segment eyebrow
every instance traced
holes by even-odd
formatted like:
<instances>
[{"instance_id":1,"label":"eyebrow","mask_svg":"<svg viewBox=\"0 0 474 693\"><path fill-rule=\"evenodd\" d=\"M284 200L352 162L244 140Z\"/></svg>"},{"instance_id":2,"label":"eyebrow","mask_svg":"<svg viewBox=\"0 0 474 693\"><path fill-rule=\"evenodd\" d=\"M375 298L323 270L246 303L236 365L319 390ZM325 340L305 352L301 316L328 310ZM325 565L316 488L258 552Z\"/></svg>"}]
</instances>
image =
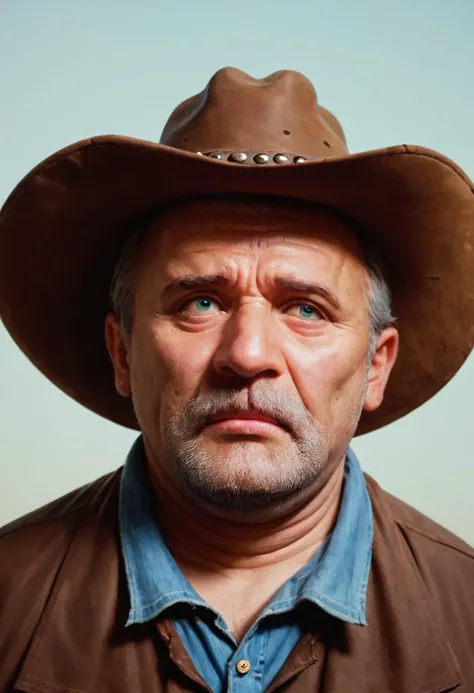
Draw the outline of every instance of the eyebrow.
<instances>
[{"instance_id":1,"label":"eyebrow","mask_svg":"<svg viewBox=\"0 0 474 693\"><path fill-rule=\"evenodd\" d=\"M309 294L314 294L320 296L330 304L337 310L341 310L341 306L340 302L336 296L327 286L317 282L313 282L286 277L275 277L275 285L279 288L308 295Z\"/></svg>"},{"instance_id":2,"label":"eyebrow","mask_svg":"<svg viewBox=\"0 0 474 693\"><path fill-rule=\"evenodd\" d=\"M200 275L188 274L172 280L167 284L165 286L162 292L162 296L165 298L176 292L192 289L200 289L205 290L217 285L224 285L229 284L229 279L224 275L219 274L213 275Z\"/></svg>"},{"instance_id":3,"label":"eyebrow","mask_svg":"<svg viewBox=\"0 0 474 693\"><path fill-rule=\"evenodd\" d=\"M162 292L163 298L169 297L172 293L193 289L199 289L204 291L215 286L229 285L230 279L223 274L203 275L189 274L172 280L165 286ZM289 277L276 277L274 281L276 286L281 289L303 294L312 294L320 296L330 304L337 310L341 310L341 306L340 302L334 293L326 286L318 282L313 282L301 280Z\"/></svg>"}]
</instances>

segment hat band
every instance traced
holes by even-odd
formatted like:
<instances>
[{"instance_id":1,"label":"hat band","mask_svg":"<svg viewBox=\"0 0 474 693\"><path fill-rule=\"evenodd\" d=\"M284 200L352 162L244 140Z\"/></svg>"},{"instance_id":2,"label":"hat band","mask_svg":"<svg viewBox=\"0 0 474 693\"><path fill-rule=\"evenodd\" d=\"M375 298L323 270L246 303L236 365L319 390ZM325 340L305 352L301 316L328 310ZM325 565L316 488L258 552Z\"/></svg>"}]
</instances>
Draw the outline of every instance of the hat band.
<instances>
[{"instance_id":1,"label":"hat band","mask_svg":"<svg viewBox=\"0 0 474 693\"><path fill-rule=\"evenodd\" d=\"M198 151L197 154L218 160L239 164L256 165L275 164L279 165L294 164L300 164L311 158L300 154L277 151L248 150L242 151L216 150L204 152Z\"/></svg>"}]
</instances>

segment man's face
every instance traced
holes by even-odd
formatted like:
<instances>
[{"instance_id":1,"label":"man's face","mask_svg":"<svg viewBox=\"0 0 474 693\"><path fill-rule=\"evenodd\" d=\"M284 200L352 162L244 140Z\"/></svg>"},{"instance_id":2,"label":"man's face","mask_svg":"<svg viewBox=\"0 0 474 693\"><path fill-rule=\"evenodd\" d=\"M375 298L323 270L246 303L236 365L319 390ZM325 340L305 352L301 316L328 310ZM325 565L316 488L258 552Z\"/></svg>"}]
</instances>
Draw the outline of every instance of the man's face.
<instances>
[{"instance_id":1,"label":"man's face","mask_svg":"<svg viewBox=\"0 0 474 693\"><path fill-rule=\"evenodd\" d=\"M388 373L368 372L369 324L367 305L368 279L357 238L347 223L325 211L265 202L231 202L217 199L185 202L156 218L142 246L131 337L123 343L116 321L109 317L109 347L115 367L117 388L123 395L131 394L154 474L219 514L251 513L267 507L290 508L319 489L343 457L363 408L374 408L380 402Z\"/></svg>"}]
</instances>

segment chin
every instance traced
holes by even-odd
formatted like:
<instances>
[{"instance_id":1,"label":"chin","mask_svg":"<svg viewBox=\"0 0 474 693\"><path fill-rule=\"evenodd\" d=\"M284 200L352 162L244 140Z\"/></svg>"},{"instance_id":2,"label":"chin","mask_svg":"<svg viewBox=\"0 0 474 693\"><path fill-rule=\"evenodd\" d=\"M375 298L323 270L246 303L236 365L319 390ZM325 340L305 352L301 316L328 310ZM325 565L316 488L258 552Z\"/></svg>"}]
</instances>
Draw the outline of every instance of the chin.
<instances>
[{"instance_id":1,"label":"chin","mask_svg":"<svg viewBox=\"0 0 474 693\"><path fill-rule=\"evenodd\" d=\"M283 438L248 436L212 436L200 434L184 440L178 436L166 449L166 456L176 482L191 501L205 508L214 515L232 520L253 522L270 519L293 510L318 490L323 472L327 464L327 451L320 437L297 440L288 435Z\"/></svg>"},{"instance_id":2,"label":"chin","mask_svg":"<svg viewBox=\"0 0 474 693\"><path fill-rule=\"evenodd\" d=\"M287 456L278 459L254 454L248 455L228 455L213 464L199 465L199 468L181 470L180 481L184 492L197 504L216 516L230 520L252 523L276 518L296 509L308 499L316 490L320 473L317 467L296 469Z\"/></svg>"}]
</instances>

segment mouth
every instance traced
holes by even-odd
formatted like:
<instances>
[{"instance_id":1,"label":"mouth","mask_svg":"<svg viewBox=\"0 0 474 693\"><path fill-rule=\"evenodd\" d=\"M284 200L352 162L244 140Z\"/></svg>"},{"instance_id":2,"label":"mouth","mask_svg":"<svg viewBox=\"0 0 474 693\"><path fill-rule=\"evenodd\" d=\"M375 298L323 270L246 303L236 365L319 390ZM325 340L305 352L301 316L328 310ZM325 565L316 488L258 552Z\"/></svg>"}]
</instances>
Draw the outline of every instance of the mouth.
<instances>
[{"instance_id":1,"label":"mouth","mask_svg":"<svg viewBox=\"0 0 474 693\"><path fill-rule=\"evenodd\" d=\"M209 417L204 428L227 433L246 435L266 435L274 433L278 430L288 430L282 423L273 417L264 413L256 411L249 410L247 411L233 411L223 412Z\"/></svg>"}]
</instances>

